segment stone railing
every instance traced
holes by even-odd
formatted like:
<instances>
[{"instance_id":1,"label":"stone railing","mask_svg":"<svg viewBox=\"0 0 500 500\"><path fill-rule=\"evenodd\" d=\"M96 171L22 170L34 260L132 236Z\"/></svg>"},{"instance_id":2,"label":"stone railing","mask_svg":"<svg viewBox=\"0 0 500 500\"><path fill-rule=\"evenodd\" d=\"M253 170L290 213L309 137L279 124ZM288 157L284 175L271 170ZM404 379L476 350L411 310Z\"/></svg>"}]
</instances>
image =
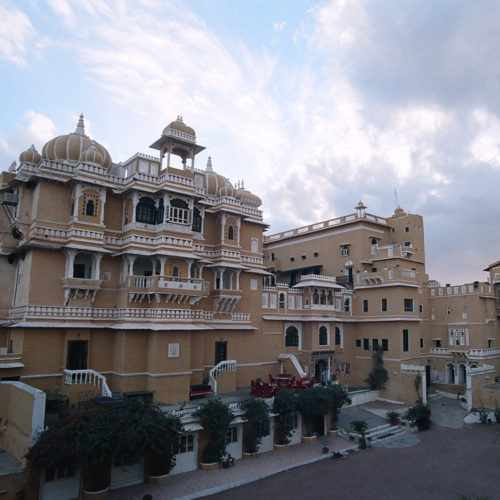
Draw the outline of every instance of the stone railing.
<instances>
[{"instance_id":1,"label":"stone railing","mask_svg":"<svg viewBox=\"0 0 500 500\"><path fill-rule=\"evenodd\" d=\"M320 230L358 220L365 220L382 224L387 225L387 219L385 218L369 214L365 214L360 216L357 213L348 215L332 219L290 230L266 236L264 236L264 243L270 243L274 241L306 233Z\"/></svg>"},{"instance_id":2,"label":"stone railing","mask_svg":"<svg viewBox=\"0 0 500 500\"><path fill-rule=\"evenodd\" d=\"M99 373L94 370L89 369L85 370L71 370L65 369L64 372L66 385L85 384L89 384L94 386L98 388L101 392L103 397L112 397L112 393L108 386L106 381L106 377Z\"/></svg>"},{"instance_id":3,"label":"stone railing","mask_svg":"<svg viewBox=\"0 0 500 500\"><path fill-rule=\"evenodd\" d=\"M236 370L236 360L225 360L220 362L212 368L209 372L209 377L212 388L214 394L217 394L217 377L224 373L235 372Z\"/></svg>"}]
</instances>

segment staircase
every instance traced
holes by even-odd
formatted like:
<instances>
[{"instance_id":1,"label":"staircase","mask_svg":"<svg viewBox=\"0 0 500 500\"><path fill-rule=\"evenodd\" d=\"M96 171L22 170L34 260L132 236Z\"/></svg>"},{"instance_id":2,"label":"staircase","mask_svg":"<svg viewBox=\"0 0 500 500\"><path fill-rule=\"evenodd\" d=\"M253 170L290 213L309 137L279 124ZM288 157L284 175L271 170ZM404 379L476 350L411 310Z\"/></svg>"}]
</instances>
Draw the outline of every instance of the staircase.
<instances>
[{"instance_id":1,"label":"staircase","mask_svg":"<svg viewBox=\"0 0 500 500\"><path fill-rule=\"evenodd\" d=\"M234 372L236 371L236 360L225 360L220 362L212 368L209 372L209 378L210 384L212 388L213 394L217 394L217 382L216 378L223 373Z\"/></svg>"},{"instance_id":2,"label":"staircase","mask_svg":"<svg viewBox=\"0 0 500 500\"><path fill-rule=\"evenodd\" d=\"M388 423L368 429L365 435L366 439L372 444L378 441L381 441L405 433L406 431L405 427L399 425L393 426ZM356 432L347 432L345 431L341 433L341 437L349 438L353 440L358 443L361 436Z\"/></svg>"},{"instance_id":3,"label":"staircase","mask_svg":"<svg viewBox=\"0 0 500 500\"><path fill-rule=\"evenodd\" d=\"M64 369L64 380L66 385L87 384L92 385L101 391L102 396L107 397L112 397L112 393L107 384L105 376L91 369L83 370L72 370Z\"/></svg>"}]
</instances>

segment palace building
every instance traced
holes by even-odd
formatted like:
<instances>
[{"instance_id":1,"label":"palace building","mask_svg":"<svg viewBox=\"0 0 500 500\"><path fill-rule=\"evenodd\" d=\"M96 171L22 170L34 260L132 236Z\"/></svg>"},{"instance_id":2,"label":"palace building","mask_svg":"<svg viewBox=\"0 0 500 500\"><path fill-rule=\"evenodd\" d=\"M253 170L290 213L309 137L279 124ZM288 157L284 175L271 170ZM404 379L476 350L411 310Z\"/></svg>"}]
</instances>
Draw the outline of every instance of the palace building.
<instances>
[{"instance_id":1,"label":"palace building","mask_svg":"<svg viewBox=\"0 0 500 500\"><path fill-rule=\"evenodd\" d=\"M414 378L421 374L423 400L429 387L459 395L467 407L494 406L500 391L487 390L500 372L500 261L489 265L490 281L441 286L427 276L423 218L398 208L388 218L369 213L361 200L350 214L276 234L267 234L259 197L217 173L210 159L205 167L195 166L196 155L205 148L197 144L195 131L178 116L151 145L154 156L138 153L117 164L103 146L86 135L82 115L74 132L51 139L39 152L34 146L20 154L19 161L1 174L0 253L0 380L20 382L51 395L62 392L75 404L100 394L107 396L152 394L155 400L165 404L187 401L197 387L222 394L251 385L251 381L284 371L301 378L312 377L319 383L334 379L349 387L365 386L374 350L381 348L389 379L380 397L412 404L416 399Z\"/></svg>"}]
</instances>

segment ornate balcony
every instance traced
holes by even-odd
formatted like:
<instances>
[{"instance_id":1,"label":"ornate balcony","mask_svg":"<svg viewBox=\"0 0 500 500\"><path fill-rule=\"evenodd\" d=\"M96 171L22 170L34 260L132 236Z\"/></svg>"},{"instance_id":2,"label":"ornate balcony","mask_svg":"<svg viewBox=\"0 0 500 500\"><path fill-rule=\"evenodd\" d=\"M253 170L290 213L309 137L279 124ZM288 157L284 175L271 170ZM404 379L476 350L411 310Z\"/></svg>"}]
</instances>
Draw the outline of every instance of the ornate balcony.
<instances>
[{"instance_id":1,"label":"ornate balcony","mask_svg":"<svg viewBox=\"0 0 500 500\"><path fill-rule=\"evenodd\" d=\"M151 276L128 276L128 287L129 300L133 302L142 302L146 300L150 303L153 297L159 304L164 297L166 303L188 303L192 305L197 304L203 297L207 296L207 282L201 279L190 278Z\"/></svg>"}]
</instances>

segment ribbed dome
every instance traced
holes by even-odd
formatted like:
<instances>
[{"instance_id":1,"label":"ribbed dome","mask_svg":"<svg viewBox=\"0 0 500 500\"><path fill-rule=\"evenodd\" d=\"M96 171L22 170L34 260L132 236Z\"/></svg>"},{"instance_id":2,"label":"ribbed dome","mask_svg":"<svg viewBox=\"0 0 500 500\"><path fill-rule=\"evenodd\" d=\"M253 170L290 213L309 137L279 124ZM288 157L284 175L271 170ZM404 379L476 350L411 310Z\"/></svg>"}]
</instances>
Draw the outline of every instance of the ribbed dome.
<instances>
[{"instance_id":1,"label":"ribbed dome","mask_svg":"<svg viewBox=\"0 0 500 500\"><path fill-rule=\"evenodd\" d=\"M81 157L81 161L85 163L96 164L102 166L104 162L104 158L102 154L98 151L94 141L91 141L90 147L82 153Z\"/></svg>"},{"instance_id":2,"label":"ribbed dome","mask_svg":"<svg viewBox=\"0 0 500 500\"><path fill-rule=\"evenodd\" d=\"M85 134L83 116L81 114L75 132L69 134L56 137L47 142L42 149L42 157L50 160L61 161L67 161L74 162L83 161L83 153L91 148L92 143L103 159L99 164L106 168L110 167L112 163L111 157L106 149L102 145L95 141L91 141L89 137Z\"/></svg>"},{"instance_id":3,"label":"ribbed dome","mask_svg":"<svg viewBox=\"0 0 500 500\"><path fill-rule=\"evenodd\" d=\"M208 195L217 196L234 196L234 189L229 181L223 176L213 171L211 157L209 157L207 163L206 171L205 176L205 185L206 191Z\"/></svg>"},{"instance_id":4,"label":"ribbed dome","mask_svg":"<svg viewBox=\"0 0 500 500\"><path fill-rule=\"evenodd\" d=\"M219 188L218 195L221 197L234 197L235 193L235 191L232 185L229 181L230 180L225 179L225 184L223 187Z\"/></svg>"},{"instance_id":5,"label":"ribbed dome","mask_svg":"<svg viewBox=\"0 0 500 500\"><path fill-rule=\"evenodd\" d=\"M19 159L20 163L28 163L37 165L41 161L42 157L37 151L34 145L32 145L29 149L25 151L20 154Z\"/></svg>"},{"instance_id":6,"label":"ribbed dome","mask_svg":"<svg viewBox=\"0 0 500 500\"><path fill-rule=\"evenodd\" d=\"M257 196L250 192L245 189L241 188L243 189L238 189L236 192L236 199L240 200L242 203L256 207L258 207L262 205L262 200Z\"/></svg>"},{"instance_id":7,"label":"ribbed dome","mask_svg":"<svg viewBox=\"0 0 500 500\"><path fill-rule=\"evenodd\" d=\"M176 120L172 122L163 129L162 135L169 135L181 138L187 140L191 142L196 142L196 134L193 128L190 127L185 124L181 116L178 116Z\"/></svg>"}]
</instances>

